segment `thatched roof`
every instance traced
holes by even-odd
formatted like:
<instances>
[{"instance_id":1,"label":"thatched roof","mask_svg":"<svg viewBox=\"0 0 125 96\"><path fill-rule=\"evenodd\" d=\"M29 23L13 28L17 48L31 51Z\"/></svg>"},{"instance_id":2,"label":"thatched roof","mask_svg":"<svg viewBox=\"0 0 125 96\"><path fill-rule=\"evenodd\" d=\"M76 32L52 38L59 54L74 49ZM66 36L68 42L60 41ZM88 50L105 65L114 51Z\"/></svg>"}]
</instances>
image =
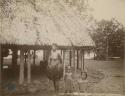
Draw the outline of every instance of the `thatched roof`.
<instances>
[{"instance_id":1,"label":"thatched roof","mask_svg":"<svg viewBox=\"0 0 125 96\"><path fill-rule=\"evenodd\" d=\"M31 4L30 3L13 5L14 6L12 14L10 14L10 18L4 18L2 22L2 30L0 34L0 43L3 44L8 44L27 45L51 45L52 43L56 43L60 46L72 46L70 45L79 46L93 46L94 44L88 33L84 24L84 22L79 15L66 5L62 2L59 2L50 0L44 1L46 0L36 0L35 7Z\"/></svg>"}]
</instances>

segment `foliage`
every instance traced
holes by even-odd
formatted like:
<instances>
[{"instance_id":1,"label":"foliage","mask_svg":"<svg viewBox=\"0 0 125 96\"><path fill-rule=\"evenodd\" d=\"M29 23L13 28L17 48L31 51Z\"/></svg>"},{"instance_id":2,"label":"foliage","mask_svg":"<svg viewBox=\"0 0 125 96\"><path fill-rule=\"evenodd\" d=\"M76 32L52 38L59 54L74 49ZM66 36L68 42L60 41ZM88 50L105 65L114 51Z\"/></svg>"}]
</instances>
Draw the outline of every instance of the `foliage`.
<instances>
[{"instance_id":1,"label":"foliage","mask_svg":"<svg viewBox=\"0 0 125 96\"><path fill-rule=\"evenodd\" d=\"M95 51L97 55L97 58L101 59L105 59L108 57L106 56L111 57L122 57L123 59L124 43L124 36L125 30L124 26L117 21L118 20L112 19L109 21L103 20L97 23L97 27L95 28L93 33L91 33L91 35L93 39L95 42L96 46Z\"/></svg>"}]
</instances>

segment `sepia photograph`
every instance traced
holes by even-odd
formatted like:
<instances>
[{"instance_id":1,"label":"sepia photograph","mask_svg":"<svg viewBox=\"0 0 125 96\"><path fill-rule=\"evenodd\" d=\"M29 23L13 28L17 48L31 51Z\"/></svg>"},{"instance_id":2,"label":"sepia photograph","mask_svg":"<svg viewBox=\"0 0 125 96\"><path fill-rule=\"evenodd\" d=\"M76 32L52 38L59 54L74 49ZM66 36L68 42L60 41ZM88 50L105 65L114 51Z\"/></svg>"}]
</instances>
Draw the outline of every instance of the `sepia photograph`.
<instances>
[{"instance_id":1,"label":"sepia photograph","mask_svg":"<svg viewBox=\"0 0 125 96\"><path fill-rule=\"evenodd\" d=\"M0 96L125 96L125 30L125 0L0 0Z\"/></svg>"}]
</instances>

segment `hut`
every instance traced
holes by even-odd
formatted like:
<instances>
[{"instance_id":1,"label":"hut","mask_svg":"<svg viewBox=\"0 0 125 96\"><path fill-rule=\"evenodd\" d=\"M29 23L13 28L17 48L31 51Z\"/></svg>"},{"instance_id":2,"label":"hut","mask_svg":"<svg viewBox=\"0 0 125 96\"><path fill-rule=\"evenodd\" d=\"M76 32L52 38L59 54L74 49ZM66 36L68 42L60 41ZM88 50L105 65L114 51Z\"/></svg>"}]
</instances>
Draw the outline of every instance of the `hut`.
<instances>
[{"instance_id":1,"label":"hut","mask_svg":"<svg viewBox=\"0 0 125 96\"><path fill-rule=\"evenodd\" d=\"M84 50L87 49L91 48L95 45L88 33L85 27L84 22L81 17L80 15L79 15L61 0L60 1L54 0L35 0L35 3L29 0L12 0L12 2L8 4L7 8L6 9L7 11L10 10L6 17L2 16L1 20L0 35L0 57L2 57L1 55L2 50L6 48L7 49L20 50L20 66L19 83L22 84L24 80L24 55L25 51L30 50L37 50L39 49L44 50L48 50L50 47L52 43L57 43L59 47L60 50L63 50L63 61L65 58L65 50L69 50L70 65L72 64L71 59L72 55L73 57L73 64L75 68L75 72L76 71L75 56L75 51L77 51L77 66L79 62L79 58L83 59L82 60L81 68L83 72L84 66ZM31 76L30 72L31 68L28 64L28 82L30 82ZM1 62L0 63L0 87L1 85L1 74L2 66ZM4 8L0 10L5 10L5 8ZM3 11L3 15L4 13L6 11ZM1 61L2 58L0 58L0 61Z\"/></svg>"}]
</instances>

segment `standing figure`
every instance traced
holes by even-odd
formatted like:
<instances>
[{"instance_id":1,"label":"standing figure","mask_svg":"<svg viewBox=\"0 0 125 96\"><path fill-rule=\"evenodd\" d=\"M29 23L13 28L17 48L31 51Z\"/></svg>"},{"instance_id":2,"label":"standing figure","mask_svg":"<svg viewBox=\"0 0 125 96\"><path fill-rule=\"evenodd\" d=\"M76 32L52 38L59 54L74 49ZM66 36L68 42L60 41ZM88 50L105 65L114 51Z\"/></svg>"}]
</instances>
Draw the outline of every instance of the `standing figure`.
<instances>
[{"instance_id":1,"label":"standing figure","mask_svg":"<svg viewBox=\"0 0 125 96\"><path fill-rule=\"evenodd\" d=\"M61 54L58 52L57 47L58 49L57 44L53 43L55 44L52 44L52 48L48 59L47 74L48 78L53 81L54 87L56 92L60 91L59 90L59 81L63 75L63 68Z\"/></svg>"},{"instance_id":2,"label":"standing figure","mask_svg":"<svg viewBox=\"0 0 125 96\"><path fill-rule=\"evenodd\" d=\"M64 79L65 81L65 93L72 93L74 86L73 75L71 69L71 67L69 66L67 66L67 73L66 71Z\"/></svg>"}]
</instances>

